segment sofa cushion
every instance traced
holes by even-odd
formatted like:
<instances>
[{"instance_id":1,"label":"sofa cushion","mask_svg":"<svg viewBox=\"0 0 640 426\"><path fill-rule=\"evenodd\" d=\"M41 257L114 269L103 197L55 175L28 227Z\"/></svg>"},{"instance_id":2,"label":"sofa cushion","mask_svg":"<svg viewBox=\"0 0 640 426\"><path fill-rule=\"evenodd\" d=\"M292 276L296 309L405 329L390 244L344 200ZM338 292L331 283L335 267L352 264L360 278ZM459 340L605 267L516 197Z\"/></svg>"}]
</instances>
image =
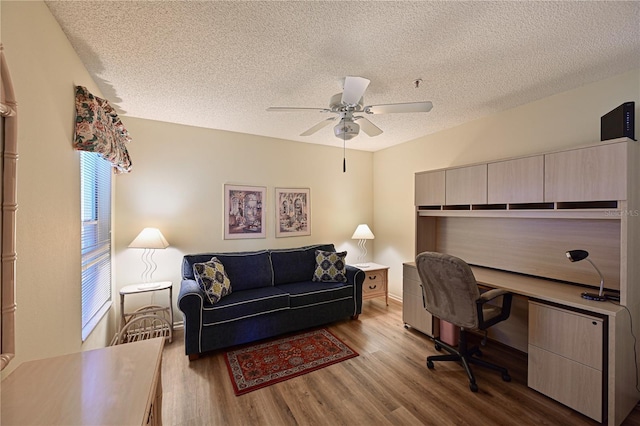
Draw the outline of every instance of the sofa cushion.
<instances>
[{"instance_id":1,"label":"sofa cushion","mask_svg":"<svg viewBox=\"0 0 640 426\"><path fill-rule=\"evenodd\" d=\"M305 282L291 283L278 286L278 288L288 293L290 298L290 306L292 309L334 302L347 299L354 298L355 286L340 282L321 282L307 281Z\"/></svg>"},{"instance_id":2,"label":"sofa cushion","mask_svg":"<svg viewBox=\"0 0 640 426\"><path fill-rule=\"evenodd\" d=\"M289 309L289 294L279 288L273 287L263 287L261 288L252 289L241 291L237 291L224 298L214 305L204 305L203 312L202 324L204 327L241 319L286 309Z\"/></svg>"},{"instance_id":3,"label":"sofa cushion","mask_svg":"<svg viewBox=\"0 0 640 426\"><path fill-rule=\"evenodd\" d=\"M335 248L333 244L322 244L302 247L298 248L270 250L274 276L274 285L286 284L304 281L308 281L316 268L315 251L320 250L331 252L335 252Z\"/></svg>"},{"instance_id":4,"label":"sofa cushion","mask_svg":"<svg viewBox=\"0 0 640 426\"><path fill-rule=\"evenodd\" d=\"M233 284L233 288L234 292L248 289L264 287L273 285L273 270L271 264L269 252L265 250L253 252L217 253L210 253L184 256L182 272L184 279L195 279L193 272L193 264L209 261L212 257L216 257L224 266L229 279Z\"/></svg>"},{"instance_id":5,"label":"sofa cushion","mask_svg":"<svg viewBox=\"0 0 640 426\"><path fill-rule=\"evenodd\" d=\"M345 260L347 252L329 252L321 250L316 250L316 266L312 281L333 282L346 282L346 264Z\"/></svg>"},{"instance_id":6,"label":"sofa cushion","mask_svg":"<svg viewBox=\"0 0 640 426\"><path fill-rule=\"evenodd\" d=\"M194 275L200 287L208 298L210 303L215 304L223 297L232 293L231 283L225 271L224 266L215 256L209 262L201 263L197 263L193 265Z\"/></svg>"}]
</instances>

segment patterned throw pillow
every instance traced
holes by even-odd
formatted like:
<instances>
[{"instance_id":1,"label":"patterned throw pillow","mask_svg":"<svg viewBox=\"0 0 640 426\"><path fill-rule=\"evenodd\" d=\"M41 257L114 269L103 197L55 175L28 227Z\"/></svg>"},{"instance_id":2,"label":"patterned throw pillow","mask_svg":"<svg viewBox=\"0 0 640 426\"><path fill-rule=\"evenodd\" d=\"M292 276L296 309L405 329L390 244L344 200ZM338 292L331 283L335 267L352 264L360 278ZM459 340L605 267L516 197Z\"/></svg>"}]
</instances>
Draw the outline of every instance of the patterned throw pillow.
<instances>
[{"instance_id":1,"label":"patterned throw pillow","mask_svg":"<svg viewBox=\"0 0 640 426\"><path fill-rule=\"evenodd\" d=\"M348 252L331 252L319 250L316 250L316 267L312 281L333 282L347 282L346 273L346 265L345 258Z\"/></svg>"},{"instance_id":2,"label":"patterned throw pillow","mask_svg":"<svg viewBox=\"0 0 640 426\"><path fill-rule=\"evenodd\" d=\"M201 288L205 293L212 304L217 303L223 297L232 293L231 283L226 273L223 264L215 257L212 258L209 262L201 263L196 263L193 265L194 275L197 282Z\"/></svg>"}]
</instances>

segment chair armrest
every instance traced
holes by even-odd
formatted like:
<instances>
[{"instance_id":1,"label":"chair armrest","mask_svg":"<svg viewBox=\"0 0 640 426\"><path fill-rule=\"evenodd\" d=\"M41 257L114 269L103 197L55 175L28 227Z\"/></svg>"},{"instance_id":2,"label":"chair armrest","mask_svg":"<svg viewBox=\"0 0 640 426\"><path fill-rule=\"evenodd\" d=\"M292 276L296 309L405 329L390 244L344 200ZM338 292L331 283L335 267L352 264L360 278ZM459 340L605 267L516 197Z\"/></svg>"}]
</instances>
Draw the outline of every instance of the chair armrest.
<instances>
[{"instance_id":1,"label":"chair armrest","mask_svg":"<svg viewBox=\"0 0 640 426\"><path fill-rule=\"evenodd\" d=\"M479 299L476 300L477 308L477 312L479 328L483 330L509 318L512 302L513 294L501 289L492 289L480 295ZM492 317L486 320L484 318L484 305L488 302L493 300L502 296L502 304L499 308L500 310L499 314Z\"/></svg>"},{"instance_id":2,"label":"chair armrest","mask_svg":"<svg viewBox=\"0 0 640 426\"><path fill-rule=\"evenodd\" d=\"M498 297L510 293L503 289L492 289L481 294L479 299L476 303L481 303L483 304Z\"/></svg>"}]
</instances>

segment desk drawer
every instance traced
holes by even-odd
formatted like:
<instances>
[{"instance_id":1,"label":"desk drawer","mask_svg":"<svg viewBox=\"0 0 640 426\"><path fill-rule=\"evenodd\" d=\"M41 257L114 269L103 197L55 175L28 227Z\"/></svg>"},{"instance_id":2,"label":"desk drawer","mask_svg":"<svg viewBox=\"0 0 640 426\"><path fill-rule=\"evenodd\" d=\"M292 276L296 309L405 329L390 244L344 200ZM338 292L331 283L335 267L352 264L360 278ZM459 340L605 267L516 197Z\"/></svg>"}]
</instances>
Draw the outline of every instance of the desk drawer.
<instances>
[{"instance_id":1,"label":"desk drawer","mask_svg":"<svg viewBox=\"0 0 640 426\"><path fill-rule=\"evenodd\" d=\"M602 422L603 386L603 372L530 344L528 351L528 386L540 392L597 421Z\"/></svg>"},{"instance_id":2,"label":"desk drawer","mask_svg":"<svg viewBox=\"0 0 640 426\"><path fill-rule=\"evenodd\" d=\"M603 370L603 348L604 322L601 318L531 301L529 305L529 344L549 351L599 370Z\"/></svg>"}]
</instances>

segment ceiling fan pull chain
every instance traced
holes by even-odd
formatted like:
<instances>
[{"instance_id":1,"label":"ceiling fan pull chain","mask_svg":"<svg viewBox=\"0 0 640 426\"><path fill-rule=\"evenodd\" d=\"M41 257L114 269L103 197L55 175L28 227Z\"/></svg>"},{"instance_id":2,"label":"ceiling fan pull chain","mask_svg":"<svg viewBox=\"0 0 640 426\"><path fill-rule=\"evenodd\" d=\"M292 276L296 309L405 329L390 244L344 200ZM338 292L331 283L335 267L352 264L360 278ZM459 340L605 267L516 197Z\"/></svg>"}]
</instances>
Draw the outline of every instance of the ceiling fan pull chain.
<instances>
[{"instance_id":1,"label":"ceiling fan pull chain","mask_svg":"<svg viewBox=\"0 0 640 426\"><path fill-rule=\"evenodd\" d=\"M346 138L343 137L343 173L346 173Z\"/></svg>"}]
</instances>

